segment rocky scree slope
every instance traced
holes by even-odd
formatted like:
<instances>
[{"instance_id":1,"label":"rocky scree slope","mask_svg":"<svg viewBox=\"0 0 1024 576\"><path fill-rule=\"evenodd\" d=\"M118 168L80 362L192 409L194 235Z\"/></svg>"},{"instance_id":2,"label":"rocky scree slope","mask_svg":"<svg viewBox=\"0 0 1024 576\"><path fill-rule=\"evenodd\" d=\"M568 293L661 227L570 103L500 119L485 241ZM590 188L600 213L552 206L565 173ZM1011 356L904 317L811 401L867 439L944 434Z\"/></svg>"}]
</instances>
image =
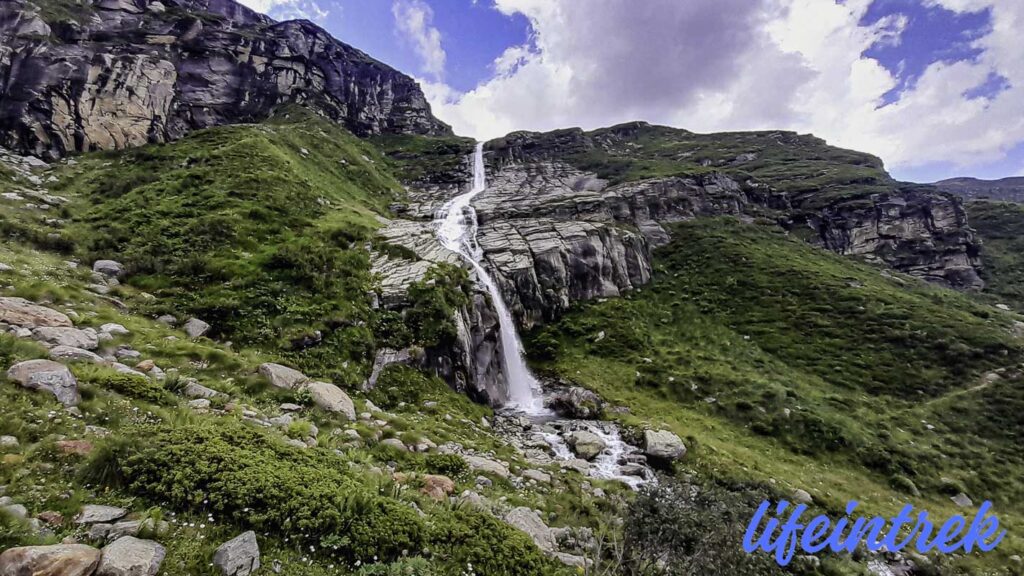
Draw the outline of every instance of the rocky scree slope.
<instances>
[{"instance_id":1,"label":"rocky scree slope","mask_svg":"<svg viewBox=\"0 0 1024 576\"><path fill-rule=\"evenodd\" d=\"M53 158L75 151L121 148L177 139L196 128L262 120L282 103L299 103L339 123L358 135L386 133L446 134L451 130L434 117L416 81L333 38L315 24L301 20L278 23L231 0L91 0L81 3L56 0L10 0L0 7L0 145L24 153Z\"/></svg>"}]
</instances>

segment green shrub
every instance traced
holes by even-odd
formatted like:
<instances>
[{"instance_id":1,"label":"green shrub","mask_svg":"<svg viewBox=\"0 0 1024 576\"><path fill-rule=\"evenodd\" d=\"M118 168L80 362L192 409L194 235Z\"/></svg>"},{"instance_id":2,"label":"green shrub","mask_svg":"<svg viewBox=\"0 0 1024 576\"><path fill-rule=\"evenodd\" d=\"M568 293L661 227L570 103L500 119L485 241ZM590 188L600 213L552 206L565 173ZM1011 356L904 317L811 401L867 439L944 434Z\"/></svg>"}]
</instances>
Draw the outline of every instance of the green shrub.
<instances>
[{"instance_id":1,"label":"green shrub","mask_svg":"<svg viewBox=\"0 0 1024 576\"><path fill-rule=\"evenodd\" d=\"M448 569L447 573L456 574L473 566L471 571L481 576L540 576L558 573L558 566L544 556L527 535L490 516L475 510L457 510L438 513L431 518L428 535L428 545L434 557Z\"/></svg>"},{"instance_id":2,"label":"green shrub","mask_svg":"<svg viewBox=\"0 0 1024 576\"><path fill-rule=\"evenodd\" d=\"M389 366L382 371L374 388L368 394L369 399L378 406L384 409L392 409L402 402L413 405L419 404L430 390L438 385L438 383L414 368L397 364Z\"/></svg>"},{"instance_id":3,"label":"green shrub","mask_svg":"<svg viewBox=\"0 0 1024 576\"><path fill-rule=\"evenodd\" d=\"M128 373L123 373L102 369L93 371L83 367L77 371L85 373L79 377L84 381L101 388L121 394L128 397L156 404L166 405L175 404L175 398L158 382L144 376Z\"/></svg>"},{"instance_id":4,"label":"green shrub","mask_svg":"<svg viewBox=\"0 0 1024 576\"><path fill-rule=\"evenodd\" d=\"M423 279L410 285L407 295L410 305L405 312L405 322L410 328L415 343L425 347L452 342L458 336L453 317L456 309L467 304L470 291L467 272L463 268L449 264L437 264L429 270Z\"/></svg>"},{"instance_id":5,"label":"green shrub","mask_svg":"<svg viewBox=\"0 0 1024 576\"><path fill-rule=\"evenodd\" d=\"M240 423L222 420L215 423L140 427L132 433L136 441L117 446L113 455L129 490L169 504L172 508L208 511L257 531L283 534L302 544L314 546L323 553L353 561L375 558L385 561L421 551L424 541L424 523L411 506L380 496L353 480L342 460L327 451L295 449L260 431Z\"/></svg>"},{"instance_id":6,"label":"green shrub","mask_svg":"<svg viewBox=\"0 0 1024 576\"><path fill-rule=\"evenodd\" d=\"M469 471L469 467L465 460L460 456L456 454L429 453L424 457L424 467L429 473L445 475L449 477L455 479L465 476Z\"/></svg>"}]
</instances>

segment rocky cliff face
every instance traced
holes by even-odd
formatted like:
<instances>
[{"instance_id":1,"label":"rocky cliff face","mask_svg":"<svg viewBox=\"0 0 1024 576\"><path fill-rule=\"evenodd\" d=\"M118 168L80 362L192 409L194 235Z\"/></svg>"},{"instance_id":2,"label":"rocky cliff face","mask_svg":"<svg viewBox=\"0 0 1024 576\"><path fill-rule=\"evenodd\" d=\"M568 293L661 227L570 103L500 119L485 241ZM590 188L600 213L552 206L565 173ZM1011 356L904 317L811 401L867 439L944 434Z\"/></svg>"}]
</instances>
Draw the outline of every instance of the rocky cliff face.
<instances>
[{"instance_id":1,"label":"rocky cliff face","mask_svg":"<svg viewBox=\"0 0 1024 576\"><path fill-rule=\"evenodd\" d=\"M83 6L68 1L76 16L58 19L29 0L9 0L0 5L0 144L18 151L53 158L71 151L120 148L175 139L191 130L223 124L265 120L282 103L298 103L320 112L360 135L386 133L447 134L451 129L433 117L421 90L413 80L334 38L308 21L275 22L230 0L86 0Z\"/></svg>"}]
</instances>

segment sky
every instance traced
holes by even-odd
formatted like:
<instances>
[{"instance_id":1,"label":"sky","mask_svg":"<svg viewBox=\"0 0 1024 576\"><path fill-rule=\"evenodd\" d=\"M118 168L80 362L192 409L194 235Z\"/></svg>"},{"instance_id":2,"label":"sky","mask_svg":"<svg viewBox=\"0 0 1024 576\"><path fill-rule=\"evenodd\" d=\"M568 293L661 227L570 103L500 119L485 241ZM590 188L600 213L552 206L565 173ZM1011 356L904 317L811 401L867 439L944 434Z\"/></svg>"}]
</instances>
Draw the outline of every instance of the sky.
<instances>
[{"instance_id":1,"label":"sky","mask_svg":"<svg viewBox=\"0 0 1024 576\"><path fill-rule=\"evenodd\" d=\"M702 132L783 129L815 134L831 144L878 154L896 178L925 183L956 176L991 178L1024 175L1024 35L1024 0L239 0L277 19L304 18L317 22L337 38L418 79L437 115L461 135L487 140L517 130L549 130L577 125L589 130L635 119Z\"/></svg>"}]
</instances>

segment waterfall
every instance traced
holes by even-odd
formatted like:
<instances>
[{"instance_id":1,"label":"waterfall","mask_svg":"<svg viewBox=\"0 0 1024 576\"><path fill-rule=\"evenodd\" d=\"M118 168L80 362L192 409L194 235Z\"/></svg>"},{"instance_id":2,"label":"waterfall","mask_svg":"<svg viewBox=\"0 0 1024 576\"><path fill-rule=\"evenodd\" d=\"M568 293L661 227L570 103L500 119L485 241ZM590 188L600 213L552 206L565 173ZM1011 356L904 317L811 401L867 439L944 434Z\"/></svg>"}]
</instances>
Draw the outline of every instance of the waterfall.
<instances>
[{"instance_id":1,"label":"waterfall","mask_svg":"<svg viewBox=\"0 0 1024 576\"><path fill-rule=\"evenodd\" d=\"M477 241L478 222L476 213L471 204L472 199L486 189L486 178L483 157L483 142L478 142L475 148L473 159L473 184L470 190L453 198L440 209L436 218L438 239L445 248L459 254L469 262L475 270L479 283L487 290L498 315L503 367L509 391L508 406L532 415L543 415L548 413L544 406L541 386L530 372L523 358L521 344L518 336L514 319L510 313L495 282L482 265L483 253Z\"/></svg>"}]
</instances>

